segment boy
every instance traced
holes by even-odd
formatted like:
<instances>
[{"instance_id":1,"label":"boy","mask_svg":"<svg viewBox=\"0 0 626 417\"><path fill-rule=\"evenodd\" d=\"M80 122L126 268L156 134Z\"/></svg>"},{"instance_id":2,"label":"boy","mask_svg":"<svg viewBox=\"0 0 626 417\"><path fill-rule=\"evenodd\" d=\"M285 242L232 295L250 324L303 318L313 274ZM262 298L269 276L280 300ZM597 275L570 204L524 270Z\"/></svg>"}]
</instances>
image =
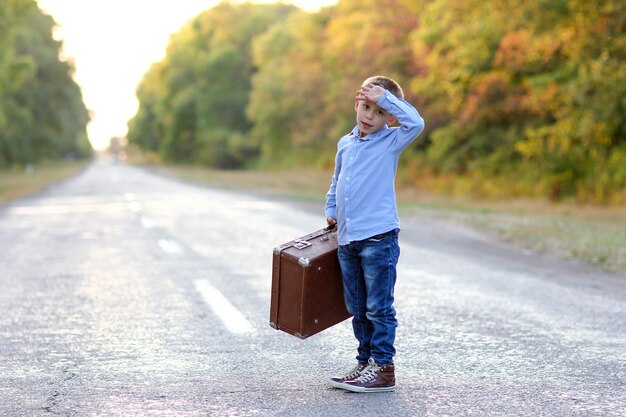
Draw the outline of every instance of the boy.
<instances>
[{"instance_id":1,"label":"boy","mask_svg":"<svg viewBox=\"0 0 626 417\"><path fill-rule=\"evenodd\" d=\"M394 345L397 322L393 305L397 263L399 255L398 237L399 227L394 184L399 154L414 141L424 128L424 121L416 110L405 101L402 89L394 80L381 76L367 78L357 92L355 106L357 124L353 130L339 140L334 173L326 200L327 223L338 227L338 256L342 274L346 307L353 316L352 325L358 344L357 365L343 375L331 378L331 386L357 392L371 392L390 391L395 388ZM399 122L399 127L387 127Z\"/></svg>"}]
</instances>

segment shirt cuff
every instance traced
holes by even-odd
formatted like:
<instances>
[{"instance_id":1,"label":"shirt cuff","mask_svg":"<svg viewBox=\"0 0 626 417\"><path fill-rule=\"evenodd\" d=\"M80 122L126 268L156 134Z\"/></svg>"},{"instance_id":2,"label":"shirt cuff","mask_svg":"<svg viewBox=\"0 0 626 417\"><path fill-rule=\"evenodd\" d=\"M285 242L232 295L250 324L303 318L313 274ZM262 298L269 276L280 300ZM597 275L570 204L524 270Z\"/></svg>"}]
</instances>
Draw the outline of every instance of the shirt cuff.
<instances>
[{"instance_id":1,"label":"shirt cuff","mask_svg":"<svg viewBox=\"0 0 626 417\"><path fill-rule=\"evenodd\" d=\"M386 109L389 108L389 105L380 105L387 103L391 104L392 100L395 99L397 100L397 96L396 98L392 93L387 90L385 90L385 94L380 97L378 99L376 104Z\"/></svg>"}]
</instances>

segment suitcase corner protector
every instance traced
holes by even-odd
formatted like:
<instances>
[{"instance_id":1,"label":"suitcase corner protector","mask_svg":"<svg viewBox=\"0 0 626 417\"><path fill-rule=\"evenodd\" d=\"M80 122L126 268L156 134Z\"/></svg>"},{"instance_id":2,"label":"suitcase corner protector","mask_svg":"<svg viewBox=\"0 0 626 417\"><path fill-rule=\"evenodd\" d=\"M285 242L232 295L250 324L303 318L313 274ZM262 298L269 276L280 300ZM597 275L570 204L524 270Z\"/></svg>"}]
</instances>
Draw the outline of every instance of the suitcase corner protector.
<instances>
[{"instance_id":1,"label":"suitcase corner protector","mask_svg":"<svg viewBox=\"0 0 626 417\"><path fill-rule=\"evenodd\" d=\"M276 330L278 330L279 329L277 324L273 322L271 322L269 323L270 327L271 327Z\"/></svg>"},{"instance_id":2,"label":"suitcase corner protector","mask_svg":"<svg viewBox=\"0 0 626 417\"><path fill-rule=\"evenodd\" d=\"M273 254L276 255L280 255L283 249L282 246L278 246L273 249Z\"/></svg>"},{"instance_id":3,"label":"suitcase corner protector","mask_svg":"<svg viewBox=\"0 0 626 417\"><path fill-rule=\"evenodd\" d=\"M303 335L299 333L295 333L294 336L298 337L300 339L306 339L309 335L307 334Z\"/></svg>"}]
</instances>

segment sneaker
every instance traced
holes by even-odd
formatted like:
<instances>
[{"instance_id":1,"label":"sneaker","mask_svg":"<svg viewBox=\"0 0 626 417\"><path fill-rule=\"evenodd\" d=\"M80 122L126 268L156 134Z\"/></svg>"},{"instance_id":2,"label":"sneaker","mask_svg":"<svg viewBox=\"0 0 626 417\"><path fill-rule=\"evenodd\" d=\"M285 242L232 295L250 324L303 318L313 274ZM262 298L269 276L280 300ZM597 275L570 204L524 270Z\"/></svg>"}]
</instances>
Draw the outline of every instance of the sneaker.
<instances>
[{"instance_id":1,"label":"sneaker","mask_svg":"<svg viewBox=\"0 0 626 417\"><path fill-rule=\"evenodd\" d=\"M395 388L395 368L393 364L378 365L371 357L368 362L368 366L362 371L359 376L351 380L347 380L337 384L339 388L354 392L382 392L393 391Z\"/></svg>"},{"instance_id":2,"label":"sneaker","mask_svg":"<svg viewBox=\"0 0 626 417\"><path fill-rule=\"evenodd\" d=\"M361 373L369 364L363 364L357 363L355 366L342 376L331 377L330 382L331 386L336 387L334 388L339 388L342 383L348 380L352 380L358 377Z\"/></svg>"}]
</instances>

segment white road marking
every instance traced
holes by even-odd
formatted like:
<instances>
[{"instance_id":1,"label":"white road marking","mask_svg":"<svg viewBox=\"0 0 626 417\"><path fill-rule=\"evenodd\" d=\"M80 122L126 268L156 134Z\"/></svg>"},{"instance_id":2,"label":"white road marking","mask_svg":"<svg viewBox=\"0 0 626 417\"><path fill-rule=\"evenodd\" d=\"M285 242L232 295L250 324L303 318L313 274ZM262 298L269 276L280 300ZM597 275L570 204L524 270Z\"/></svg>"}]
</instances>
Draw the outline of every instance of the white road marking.
<instances>
[{"instance_id":1,"label":"white road marking","mask_svg":"<svg viewBox=\"0 0 626 417\"><path fill-rule=\"evenodd\" d=\"M151 219L145 216L142 216L141 219L142 226L148 229L153 228L155 225L154 221Z\"/></svg>"},{"instance_id":2,"label":"white road marking","mask_svg":"<svg viewBox=\"0 0 626 417\"><path fill-rule=\"evenodd\" d=\"M158 244L166 253L173 254L182 253L183 249L180 244L175 241L171 240L163 239L158 239Z\"/></svg>"},{"instance_id":3,"label":"white road marking","mask_svg":"<svg viewBox=\"0 0 626 417\"><path fill-rule=\"evenodd\" d=\"M200 293L216 315L220 318L226 328L232 333L236 334L249 333L254 331L253 327L240 311L235 308L225 297L206 280L203 279L193 280L193 282L198 292Z\"/></svg>"}]
</instances>

